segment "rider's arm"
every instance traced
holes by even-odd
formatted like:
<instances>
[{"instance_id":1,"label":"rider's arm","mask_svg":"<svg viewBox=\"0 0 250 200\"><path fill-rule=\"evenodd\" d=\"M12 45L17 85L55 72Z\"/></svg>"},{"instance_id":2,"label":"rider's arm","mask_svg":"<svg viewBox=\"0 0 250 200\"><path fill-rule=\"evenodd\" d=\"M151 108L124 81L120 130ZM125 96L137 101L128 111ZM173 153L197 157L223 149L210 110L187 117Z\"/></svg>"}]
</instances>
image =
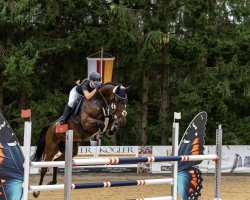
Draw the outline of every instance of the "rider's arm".
<instances>
[{"instance_id":1,"label":"rider's arm","mask_svg":"<svg viewBox=\"0 0 250 200\"><path fill-rule=\"evenodd\" d=\"M96 89L95 89L91 92L87 91L89 90L84 90L83 93L86 99L88 100L92 98L96 91Z\"/></svg>"}]
</instances>

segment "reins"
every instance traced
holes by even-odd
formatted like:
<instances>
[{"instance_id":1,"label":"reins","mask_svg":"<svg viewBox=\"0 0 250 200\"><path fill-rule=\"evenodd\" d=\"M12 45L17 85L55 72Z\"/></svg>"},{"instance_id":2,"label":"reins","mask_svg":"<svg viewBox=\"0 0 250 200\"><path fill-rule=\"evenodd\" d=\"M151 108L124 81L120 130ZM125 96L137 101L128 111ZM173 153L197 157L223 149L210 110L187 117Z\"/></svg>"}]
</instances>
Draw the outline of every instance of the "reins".
<instances>
[{"instance_id":1,"label":"reins","mask_svg":"<svg viewBox=\"0 0 250 200\"><path fill-rule=\"evenodd\" d=\"M107 107L108 107L108 104L106 100L101 91L102 90L98 90L98 91L103 99Z\"/></svg>"}]
</instances>

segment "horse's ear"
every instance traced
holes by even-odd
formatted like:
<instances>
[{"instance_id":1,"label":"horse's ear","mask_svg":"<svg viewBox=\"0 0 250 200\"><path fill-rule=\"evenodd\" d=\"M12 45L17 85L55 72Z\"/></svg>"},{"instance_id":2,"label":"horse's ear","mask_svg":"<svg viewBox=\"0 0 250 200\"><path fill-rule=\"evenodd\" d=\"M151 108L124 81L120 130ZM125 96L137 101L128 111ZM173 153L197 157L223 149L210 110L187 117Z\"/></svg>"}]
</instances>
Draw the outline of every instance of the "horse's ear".
<instances>
[{"instance_id":1,"label":"horse's ear","mask_svg":"<svg viewBox=\"0 0 250 200\"><path fill-rule=\"evenodd\" d=\"M119 85L116 90L116 93L119 93L121 86Z\"/></svg>"},{"instance_id":2,"label":"horse's ear","mask_svg":"<svg viewBox=\"0 0 250 200\"><path fill-rule=\"evenodd\" d=\"M117 86L113 89L113 93L115 94L120 90L120 86L121 85Z\"/></svg>"},{"instance_id":3,"label":"horse's ear","mask_svg":"<svg viewBox=\"0 0 250 200\"><path fill-rule=\"evenodd\" d=\"M126 93L128 92L131 86L130 84L129 86L124 89Z\"/></svg>"}]
</instances>

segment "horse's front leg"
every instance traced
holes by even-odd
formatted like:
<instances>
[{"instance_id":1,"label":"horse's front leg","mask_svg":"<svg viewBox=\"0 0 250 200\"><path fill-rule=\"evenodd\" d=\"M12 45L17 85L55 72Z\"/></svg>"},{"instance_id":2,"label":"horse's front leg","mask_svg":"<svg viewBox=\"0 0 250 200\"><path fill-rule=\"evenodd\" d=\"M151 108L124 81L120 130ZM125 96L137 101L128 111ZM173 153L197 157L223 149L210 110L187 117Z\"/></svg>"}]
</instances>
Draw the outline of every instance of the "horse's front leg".
<instances>
[{"instance_id":1,"label":"horse's front leg","mask_svg":"<svg viewBox=\"0 0 250 200\"><path fill-rule=\"evenodd\" d=\"M84 123L81 123L85 125L85 129L88 130L92 130L98 128L102 130L103 130L104 126L105 126L103 121L98 119L93 119L95 118L88 117Z\"/></svg>"},{"instance_id":2,"label":"horse's front leg","mask_svg":"<svg viewBox=\"0 0 250 200\"><path fill-rule=\"evenodd\" d=\"M95 133L91 136L90 140L96 141L102 138L103 130L105 126L103 121L101 120L96 119L89 117L88 117L84 124L85 125L85 129L89 131L90 132Z\"/></svg>"},{"instance_id":3,"label":"horse's front leg","mask_svg":"<svg viewBox=\"0 0 250 200\"><path fill-rule=\"evenodd\" d=\"M112 120L114 121L110 121L108 125L108 127L110 127L105 134L106 137L110 138L118 131L119 127L117 121L118 120Z\"/></svg>"}]
</instances>

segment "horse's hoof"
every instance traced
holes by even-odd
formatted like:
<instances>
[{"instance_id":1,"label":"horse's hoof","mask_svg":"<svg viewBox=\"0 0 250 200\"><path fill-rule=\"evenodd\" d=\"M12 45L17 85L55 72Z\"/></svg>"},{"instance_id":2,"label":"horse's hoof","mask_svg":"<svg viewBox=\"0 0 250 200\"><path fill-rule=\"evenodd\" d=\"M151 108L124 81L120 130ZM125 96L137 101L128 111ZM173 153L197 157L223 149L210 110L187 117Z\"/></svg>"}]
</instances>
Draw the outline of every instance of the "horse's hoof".
<instances>
[{"instance_id":1,"label":"horse's hoof","mask_svg":"<svg viewBox=\"0 0 250 200\"><path fill-rule=\"evenodd\" d=\"M113 134L118 131L119 127L117 126L113 126L111 129L112 134Z\"/></svg>"},{"instance_id":2,"label":"horse's hoof","mask_svg":"<svg viewBox=\"0 0 250 200\"><path fill-rule=\"evenodd\" d=\"M106 137L111 138L114 134L114 132L112 131L107 131L105 135Z\"/></svg>"},{"instance_id":3,"label":"horse's hoof","mask_svg":"<svg viewBox=\"0 0 250 200\"><path fill-rule=\"evenodd\" d=\"M57 181L52 181L47 184L48 185L53 185L57 184Z\"/></svg>"},{"instance_id":4,"label":"horse's hoof","mask_svg":"<svg viewBox=\"0 0 250 200\"><path fill-rule=\"evenodd\" d=\"M34 198L38 198L39 194L40 196L40 191L35 191L34 193L33 191L33 196Z\"/></svg>"}]
</instances>

